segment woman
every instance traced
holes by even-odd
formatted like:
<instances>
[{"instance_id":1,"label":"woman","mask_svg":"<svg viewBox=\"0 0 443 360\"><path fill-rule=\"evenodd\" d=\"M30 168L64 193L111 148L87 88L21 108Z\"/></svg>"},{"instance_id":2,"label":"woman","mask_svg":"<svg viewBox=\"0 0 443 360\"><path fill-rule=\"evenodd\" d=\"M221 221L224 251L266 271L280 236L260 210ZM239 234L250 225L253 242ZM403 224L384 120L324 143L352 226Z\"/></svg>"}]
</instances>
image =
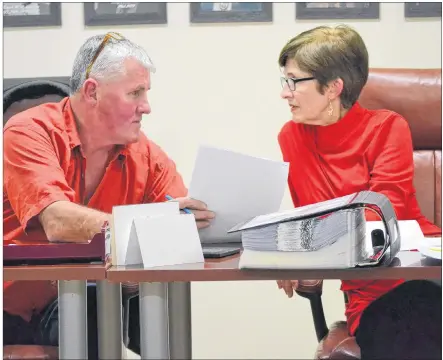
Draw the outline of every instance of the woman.
<instances>
[{"instance_id":1,"label":"woman","mask_svg":"<svg viewBox=\"0 0 443 360\"><path fill-rule=\"evenodd\" d=\"M411 134L406 120L398 114L388 110L368 110L360 106L357 100L368 78L368 54L365 44L357 32L346 26L330 27L322 26L302 33L289 41L282 50L279 57L279 64L284 71L282 98L287 100L293 118L283 126L278 138L284 160L290 163L289 186L294 206L298 207L365 190L370 190L384 194L390 199L399 220L417 220L425 235L439 235L442 231L422 215L417 202L413 182L413 152ZM347 280L342 282L341 290L347 293L348 301L346 313L349 332L353 336L358 327L361 314L368 305L383 294L401 284L404 280ZM291 298L298 281L278 281L278 286ZM378 220L376 215L367 213L367 220Z\"/></svg>"}]
</instances>

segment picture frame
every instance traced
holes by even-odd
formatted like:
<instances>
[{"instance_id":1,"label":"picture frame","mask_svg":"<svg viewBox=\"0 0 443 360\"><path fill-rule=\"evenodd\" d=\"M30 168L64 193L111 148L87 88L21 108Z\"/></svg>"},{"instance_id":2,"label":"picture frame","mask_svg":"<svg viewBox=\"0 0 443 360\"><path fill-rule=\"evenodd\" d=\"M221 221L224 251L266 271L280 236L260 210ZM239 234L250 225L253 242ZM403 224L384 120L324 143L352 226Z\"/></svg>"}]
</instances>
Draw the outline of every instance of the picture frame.
<instances>
[{"instance_id":1,"label":"picture frame","mask_svg":"<svg viewBox=\"0 0 443 360\"><path fill-rule=\"evenodd\" d=\"M379 19L380 15L380 4L372 2L351 3L351 2L324 3L318 2L305 2L303 3L296 3L296 19L302 20L309 19Z\"/></svg>"},{"instance_id":2,"label":"picture frame","mask_svg":"<svg viewBox=\"0 0 443 360\"><path fill-rule=\"evenodd\" d=\"M167 3L157 2L109 3L97 2L91 3L84 3L84 22L86 26L126 25L143 24L167 24Z\"/></svg>"},{"instance_id":3,"label":"picture frame","mask_svg":"<svg viewBox=\"0 0 443 360\"><path fill-rule=\"evenodd\" d=\"M255 3L251 2L225 3L205 3L201 2L197 3L190 3L190 23L230 23L253 22L273 22L273 10L272 3L267 3L259 2Z\"/></svg>"},{"instance_id":4,"label":"picture frame","mask_svg":"<svg viewBox=\"0 0 443 360\"><path fill-rule=\"evenodd\" d=\"M47 2L33 3L5 3L3 5L3 28L28 27L40 27L61 26L61 3L51 3Z\"/></svg>"},{"instance_id":5,"label":"picture frame","mask_svg":"<svg viewBox=\"0 0 443 360\"><path fill-rule=\"evenodd\" d=\"M435 18L442 17L442 2L410 2L404 4L405 18L424 18L433 17Z\"/></svg>"}]
</instances>

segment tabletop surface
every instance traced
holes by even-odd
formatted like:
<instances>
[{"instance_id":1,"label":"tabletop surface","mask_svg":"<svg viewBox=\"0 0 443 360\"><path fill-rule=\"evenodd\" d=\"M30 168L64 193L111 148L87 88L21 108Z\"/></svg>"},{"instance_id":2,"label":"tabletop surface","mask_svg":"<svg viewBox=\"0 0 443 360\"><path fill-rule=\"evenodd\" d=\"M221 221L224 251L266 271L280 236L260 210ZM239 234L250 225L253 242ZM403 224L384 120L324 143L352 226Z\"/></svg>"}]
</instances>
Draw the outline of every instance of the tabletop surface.
<instances>
[{"instance_id":1,"label":"tabletop surface","mask_svg":"<svg viewBox=\"0 0 443 360\"><path fill-rule=\"evenodd\" d=\"M415 251L403 251L398 254L389 267L340 269L278 270L238 270L239 254L221 259L208 259L203 263L198 263L150 268L144 268L140 265L132 266L111 266L107 272L107 279L116 282L132 281L137 282L162 282L185 281L229 281L293 279L340 279L344 280L361 279L441 279L441 261L425 257Z\"/></svg>"},{"instance_id":2,"label":"tabletop surface","mask_svg":"<svg viewBox=\"0 0 443 360\"><path fill-rule=\"evenodd\" d=\"M79 264L71 265L66 264L62 265L28 265L6 266L3 267L3 277L4 281L33 280L104 280L106 277L106 271L109 265L101 264Z\"/></svg>"}]
</instances>

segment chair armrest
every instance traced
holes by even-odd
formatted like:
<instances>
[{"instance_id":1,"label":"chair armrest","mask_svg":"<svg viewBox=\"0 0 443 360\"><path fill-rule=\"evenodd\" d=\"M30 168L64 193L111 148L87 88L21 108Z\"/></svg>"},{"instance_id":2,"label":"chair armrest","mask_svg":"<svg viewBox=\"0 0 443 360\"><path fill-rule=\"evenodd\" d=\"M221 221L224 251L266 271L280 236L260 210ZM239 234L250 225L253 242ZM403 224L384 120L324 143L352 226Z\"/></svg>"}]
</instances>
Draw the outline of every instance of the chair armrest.
<instances>
[{"instance_id":1,"label":"chair armrest","mask_svg":"<svg viewBox=\"0 0 443 360\"><path fill-rule=\"evenodd\" d=\"M138 295L139 293L139 284L135 282L126 282L122 283L122 297L123 301L126 300L128 300Z\"/></svg>"},{"instance_id":2,"label":"chair armrest","mask_svg":"<svg viewBox=\"0 0 443 360\"><path fill-rule=\"evenodd\" d=\"M298 292L309 293L316 293L322 296L323 280L300 280L297 289L297 294Z\"/></svg>"},{"instance_id":3,"label":"chair armrest","mask_svg":"<svg viewBox=\"0 0 443 360\"><path fill-rule=\"evenodd\" d=\"M359 347L354 337L348 337L337 345L337 346L331 353L329 359L332 360L361 360L361 352Z\"/></svg>"},{"instance_id":4,"label":"chair armrest","mask_svg":"<svg viewBox=\"0 0 443 360\"><path fill-rule=\"evenodd\" d=\"M300 296L306 298L310 301L311 310L316 334L318 341L320 341L327 335L329 330L326 324L326 322L321 298L323 281L321 280L300 280L296 292Z\"/></svg>"}]
</instances>

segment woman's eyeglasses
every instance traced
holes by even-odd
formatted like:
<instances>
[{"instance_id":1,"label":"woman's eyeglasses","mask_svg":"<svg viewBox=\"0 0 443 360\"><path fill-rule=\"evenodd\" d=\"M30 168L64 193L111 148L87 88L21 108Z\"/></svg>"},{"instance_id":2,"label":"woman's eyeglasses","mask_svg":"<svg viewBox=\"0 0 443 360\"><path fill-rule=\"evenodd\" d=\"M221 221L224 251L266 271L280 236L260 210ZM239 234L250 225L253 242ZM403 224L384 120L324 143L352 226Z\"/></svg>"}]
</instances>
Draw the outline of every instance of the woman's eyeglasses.
<instances>
[{"instance_id":1,"label":"woman's eyeglasses","mask_svg":"<svg viewBox=\"0 0 443 360\"><path fill-rule=\"evenodd\" d=\"M287 85L288 87L291 91L295 91L296 87L296 84L299 82L311 80L312 80L316 79L314 77L298 78L290 78L280 77L282 89L283 88Z\"/></svg>"},{"instance_id":2,"label":"woman's eyeglasses","mask_svg":"<svg viewBox=\"0 0 443 360\"><path fill-rule=\"evenodd\" d=\"M93 58L86 71L86 80L89 77L91 69L99 55L102 51L107 43L111 38L118 41L123 40L124 38L121 34L114 32L108 32L104 37Z\"/></svg>"}]
</instances>

